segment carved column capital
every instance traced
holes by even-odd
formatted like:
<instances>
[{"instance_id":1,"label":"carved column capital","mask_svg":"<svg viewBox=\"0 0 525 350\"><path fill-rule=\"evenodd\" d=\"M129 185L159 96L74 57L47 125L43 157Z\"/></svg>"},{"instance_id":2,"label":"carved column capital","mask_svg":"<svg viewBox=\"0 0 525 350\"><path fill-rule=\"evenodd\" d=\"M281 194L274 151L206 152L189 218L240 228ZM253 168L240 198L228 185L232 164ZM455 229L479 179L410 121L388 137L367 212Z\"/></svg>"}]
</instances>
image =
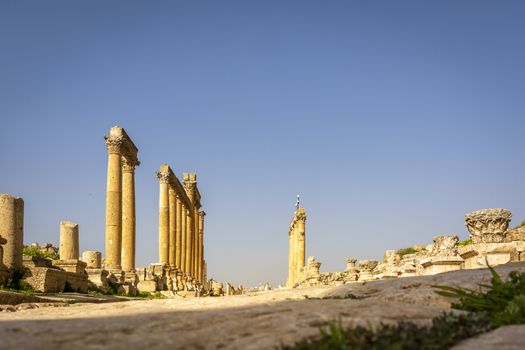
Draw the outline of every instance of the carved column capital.
<instances>
[{"instance_id":1,"label":"carved column capital","mask_svg":"<svg viewBox=\"0 0 525 350\"><path fill-rule=\"evenodd\" d=\"M111 154L122 154L122 151L124 142L124 138L120 136L115 136L112 135L108 136L104 136L108 153Z\"/></svg>"},{"instance_id":2,"label":"carved column capital","mask_svg":"<svg viewBox=\"0 0 525 350\"><path fill-rule=\"evenodd\" d=\"M122 171L130 173L130 172L134 172L136 166L140 165L140 162L137 160L131 159L126 157L122 157L121 159Z\"/></svg>"},{"instance_id":3,"label":"carved column capital","mask_svg":"<svg viewBox=\"0 0 525 350\"><path fill-rule=\"evenodd\" d=\"M169 184L169 180L170 178L169 173L161 172L156 172L156 175L159 180L159 182L165 184Z\"/></svg>"}]
</instances>

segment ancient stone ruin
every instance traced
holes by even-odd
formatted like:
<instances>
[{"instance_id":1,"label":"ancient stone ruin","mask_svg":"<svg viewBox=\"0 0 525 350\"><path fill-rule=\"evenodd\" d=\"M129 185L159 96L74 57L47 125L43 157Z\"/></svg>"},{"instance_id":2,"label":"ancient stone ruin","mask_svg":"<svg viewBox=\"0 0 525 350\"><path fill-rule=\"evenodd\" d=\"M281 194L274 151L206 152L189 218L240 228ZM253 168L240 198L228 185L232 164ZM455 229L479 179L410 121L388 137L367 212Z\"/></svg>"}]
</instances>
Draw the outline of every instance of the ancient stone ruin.
<instances>
[{"instance_id":1,"label":"ancient stone ruin","mask_svg":"<svg viewBox=\"0 0 525 350\"><path fill-rule=\"evenodd\" d=\"M24 200L5 194L0 194L0 284L16 271L22 271L24 280L33 286L35 290L43 292L61 292L65 291L86 292L90 289L115 292L121 294L135 295L139 291L153 292L172 291L188 291L200 295L212 287L207 280L207 266L204 257L204 213L201 209L201 195L198 189L196 173L184 173L182 185L168 165L162 165L157 175L160 183L159 204L159 262L150 264L145 268L135 268L136 247L135 184L134 170L140 163L137 157L138 149L123 128L115 126L105 138L108 156L106 199L105 259L100 251L86 250L80 257L79 234L79 225L69 221L61 221L59 227L60 249L48 244L43 246L33 243L30 248L39 253L34 255L23 255L23 237Z\"/></svg>"},{"instance_id":2,"label":"ancient stone ruin","mask_svg":"<svg viewBox=\"0 0 525 350\"><path fill-rule=\"evenodd\" d=\"M319 273L321 263L309 256L307 266L296 265L295 254L297 247L296 240L290 238L289 277L287 283L287 287L294 287L324 284L337 284L368 281L382 279L436 274L455 270L480 268L520 261L525 261L525 226L508 229L512 215L510 211L503 209L484 209L465 214L465 225L471 235L467 241L461 242L456 234L433 236L433 243L426 246L414 246L406 249L386 251L381 261L367 259L358 261L354 258L347 258L345 271L337 272ZM293 237L292 228L296 227L298 215L296 211L288 234ZM301 242L304 242L304 220L300 231L302 232ZM304 257L304 245L299 247Z\"/></svg>"}]
</instances>

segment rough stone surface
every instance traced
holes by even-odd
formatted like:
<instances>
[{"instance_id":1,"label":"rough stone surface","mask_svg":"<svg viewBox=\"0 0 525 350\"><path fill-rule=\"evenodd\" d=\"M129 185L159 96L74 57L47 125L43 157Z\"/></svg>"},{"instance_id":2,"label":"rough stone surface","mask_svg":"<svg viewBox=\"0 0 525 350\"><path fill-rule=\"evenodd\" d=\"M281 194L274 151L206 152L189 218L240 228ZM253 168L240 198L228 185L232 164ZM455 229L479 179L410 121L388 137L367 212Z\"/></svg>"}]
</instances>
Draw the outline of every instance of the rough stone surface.
<instances>
[{"instance_id":1,"label":"rough stone surface","mask_svg":"<svg viewBox=\"0 0 525 350\"><path fill-rule=\"evenodd\" d=\"M503 242L505 239L505 234L508 228L512 215L509 210L497 208L499 209L487 209L479 210L466 214L465 219L465 225L470 232L473 243L494 243Z\"/></svg>"},{"instance_id":2,"label":"rough stone surface","mask_svg":"<svg viewBox=\"0 0 525 350\"><path fill-rule=\"evenodd\" d=\"M525 334L525 325L513 325L511 326L505 326L474 338L468 339L458 344L451 349L454 350L491 350L495 349L502 350L520 350L524 348L523 337Z\"/></svg>"},{"instance_id":3,"label":"rough stone surface","mask_svg":"<svg viewBox=\"0 0 525 350\"><path fill-rule=\"evenodd\" d=\"M473 288L490 280L490 272L486 269L474 270L462 270L431 276L412 277L366 282L355 282L336 287L326 286L276 290L223 297L194 298L136 301L113 304L74 304L67 308L43 308L23 310L13 313L0 313L0 349L35 349L50 348L55 350L76 348L89 349L169 348L178 349L274 349L283 344L291 344L305 337L313 337L319 335L319 328L338 318L345 324L373 324L406 320L423 323L449 309L450 300L434 293L432 285L453 285ZM525 262L501 265L495 269L503 276L514 270L525 271ZM323 297L344 296L350 293L361 299L322 299ZM513 336L506 341L521 345L522 337Z\"/></svg>"}]
</instances>

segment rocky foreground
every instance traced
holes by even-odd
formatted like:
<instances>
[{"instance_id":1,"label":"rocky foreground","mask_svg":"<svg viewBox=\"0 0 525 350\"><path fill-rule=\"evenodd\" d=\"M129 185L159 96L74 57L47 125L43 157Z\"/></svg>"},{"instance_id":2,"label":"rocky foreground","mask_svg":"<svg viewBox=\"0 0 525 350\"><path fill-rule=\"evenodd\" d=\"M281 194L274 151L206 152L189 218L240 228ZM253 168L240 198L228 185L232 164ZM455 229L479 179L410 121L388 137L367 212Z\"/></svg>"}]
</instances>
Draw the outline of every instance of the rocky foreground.
<instances>
[{"instance_id":1,"label":"rocky foreground","mask_svg":"<svg viewBox=\"0 0 525 350\"><path fill-rule=\"evenodd\" d=\"M457 271L431 276L411 277L362 283L347 284L335 287L322 286L291 290L279 290L249 294L240 296L151 300L135 300L126 302L94 304L80 302L64 307L52 307L60 304L47 302L47 307L33 308L20 308L15 312L0 312L0 349L128 349L132 348L179 349L270 349L292 344L301 339L318 335L320 327L338 319L347 324L374 325L379 323L406 320L423 323L449 309L451 301L434 293L433 285L445 285L477 288L478 284L490 282L490 272L486 269ZM525 326L507 326L461 343L453 349L522 349ZM525 271L525 262L502 265L496 269L503 277L513 270ZM352 298L336 299L332 297L347 297L350 293Z\"/></svg>"}]
</instances>

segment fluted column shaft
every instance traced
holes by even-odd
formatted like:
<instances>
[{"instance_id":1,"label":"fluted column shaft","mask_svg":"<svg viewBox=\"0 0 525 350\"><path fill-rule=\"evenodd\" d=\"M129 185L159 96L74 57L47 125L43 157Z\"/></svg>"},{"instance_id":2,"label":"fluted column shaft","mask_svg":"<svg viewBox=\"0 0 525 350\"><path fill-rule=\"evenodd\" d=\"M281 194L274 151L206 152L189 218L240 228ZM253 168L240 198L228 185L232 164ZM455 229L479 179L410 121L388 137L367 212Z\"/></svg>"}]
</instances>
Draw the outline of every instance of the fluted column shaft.
<instances>
[{"instance_id":1,"label":"fluted column shaft","mask_svg":"<svg viewBox=\"0 0 525 350\"><path fill-rule=\"evenodd\" d=\"M120 141L109 138L106 142L108 150L108 166L107 181L106 204L106 253L105 268L111 270L121 270L121 238L122 233L121 218L122 209L121 202L122 187L121 170L121 164Z\"/></svg>"},{"instance_id":2,"label":"fluted column shaft","mask_svg":"<svg viewBox=\"0 0 525 350\"><path fill-rule=\"evenodd\" d=\"M181 231L182 225L182 204L179 198L176 198L176 223L175 232L176 236L175 241L175 250L176 248L175 255L175 263L177 268L181 269L181 253L182 237L181 233L183 232Z\"/></svg>"},{"instance_id":3,"label":"fluted column shaft","mask_svg":"<svg viewBox=\"0 0 525 350\"><path fill-rule=\"evenodd\" d=\"M294 260L295 254L294 250L295 236L295 230L291 228L289 231L289 251L288 272L288 286L292 286L294 282L294 274L295 264Z\"/></svg>"},{"instance_id":4,"label":"fluted column shaft","mask_svg":"<svg viewBox=\"0 0 525 350\"><path fill-rule=\"evenodd\" d=\"M162 173L158 173L159 181L159 262L163 264L168 264L169 260L169 192L169 183L167 174Z\"/></svg>"},{"instance_id":5,"label":"fluted column shaft","mask_svg":"<svg viewBox=\"0 0 525 350\"><path fill-rule=\"evenodd\" d=\"M125 271L135 271L136 236L136 223L135 200L135 184L134 177L135 165L128 162L124 161L122 165L122 257L122 269Z\"/></svg>"},{"instance_id":6,"label":"fluted column shaft","mask_svg":"<svg viewBox=\"0 0 525 350\"><path fill-rule=\"evenodd\" d=\"M185 206L182 207L181 226L181 268L183 272L187 273L186 261L187 237L187 219L188 211Z\"/></svg>"},{"instance_id":7,"label":"fluted column shaft","mask_svg":"<svg viewBox=\"0 0 525 350\"><path fill-rule=\"evenodd\" d=\"M176 220L177 216L176 210L177 204L176 194L174 190L170 187L169 192L169 258L169 264L172 268L176 266L176 228L177 224Z\"/></svg>"},{"instance_id":8,"label":"fluted column shaft","mask_svg":"<svg viewBox=\"0 0 525 350\"><path fill-rule=\"evenodd\" d=\"M296 275L295 278L298 279L301 275L301 270L305 265L305 219L298 218L297 223L296 236L295 259L295 271Z\"/></svg>"},{"instance_id":9,"label":"fluted column shaft","mask_svg":"<svg viewBox=\"0 0 525 350\"><path fill-rule=\"evenodd\" d=\"M186 247L185 264L186 273L193 277L192 259L193 239L193 228L192 211L190 210L186 218Z\"/></svg>"},{"instance_id":10,"label":"fluted column shaft","mask_svg":"<svg viewBox=\"0 0 525 350\"><path fill-rule=\"evenodd\" d=\"M199 220L198 221L198 234L199 238L198 243L198 269L197 274L201 282L204 283L204 246L203 242L204 228L204 218L205 214L204 212L200 212L198 216Z\"/></svg>"}]
</instances>

